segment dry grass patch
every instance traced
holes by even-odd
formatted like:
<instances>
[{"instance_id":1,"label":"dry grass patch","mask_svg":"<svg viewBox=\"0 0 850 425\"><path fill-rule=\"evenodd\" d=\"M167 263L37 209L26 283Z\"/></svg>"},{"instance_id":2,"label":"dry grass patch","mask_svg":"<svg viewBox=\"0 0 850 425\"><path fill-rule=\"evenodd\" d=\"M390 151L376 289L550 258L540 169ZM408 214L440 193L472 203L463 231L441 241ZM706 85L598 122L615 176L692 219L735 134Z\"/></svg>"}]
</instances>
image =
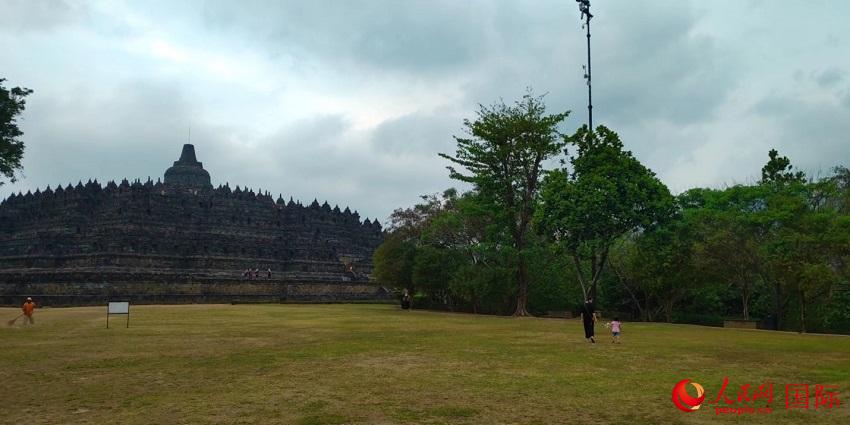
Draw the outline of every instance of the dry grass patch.
<instances>
[{"instance_id":1,"label":"dry grass patch","mask_svg":"<svg viewBox=\"0 0 850 425\"><path fill-rule=\"evenodd\" d=\"M605 334L597 345L584 344L580 323L573 320L521 319L400 310L386 305L194 305L186 306L133 306L129 330L116 318L115 328L105 329L105 308L38 309L35 327L0 327L1 423L156 423L407 424L728 423L848 423L848 400L832 411L785 412L784 383L838 384L845 392L850 384L850 338L708 328L679 325L626 323L621 346L609 343ZM679 413L669 400L673 384L684 377L702 383L713 396L726 375L734 385L775 381L775 414L762 416L715 417L709 408L690 414ZM17 309L0 309L0 317L15 317Z\"/></svg>"}]
</instances>

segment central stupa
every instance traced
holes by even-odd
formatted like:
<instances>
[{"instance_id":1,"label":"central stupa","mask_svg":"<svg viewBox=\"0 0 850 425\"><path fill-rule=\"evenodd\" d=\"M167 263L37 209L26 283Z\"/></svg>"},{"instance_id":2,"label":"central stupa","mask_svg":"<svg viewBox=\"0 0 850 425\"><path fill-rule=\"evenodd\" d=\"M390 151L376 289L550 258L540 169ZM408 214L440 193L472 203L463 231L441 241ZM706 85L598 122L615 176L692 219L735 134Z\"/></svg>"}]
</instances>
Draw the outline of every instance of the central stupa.
<instances>
[{"instance_id":1,"label":"central stupa","mask_svg":"<svg viewBox=\"0 0 850 425\"><path fill-rule=\"evenodd\" d=\"M203 169L203 164L196 159L194 147L192 144L184 144L182 150L179 160L174 162L172 167L167 169L164 176L164 183L166 186L177 187L196 190L211 190L212 188L210 176L208 172Z\"/></svg>"}]
</instances>

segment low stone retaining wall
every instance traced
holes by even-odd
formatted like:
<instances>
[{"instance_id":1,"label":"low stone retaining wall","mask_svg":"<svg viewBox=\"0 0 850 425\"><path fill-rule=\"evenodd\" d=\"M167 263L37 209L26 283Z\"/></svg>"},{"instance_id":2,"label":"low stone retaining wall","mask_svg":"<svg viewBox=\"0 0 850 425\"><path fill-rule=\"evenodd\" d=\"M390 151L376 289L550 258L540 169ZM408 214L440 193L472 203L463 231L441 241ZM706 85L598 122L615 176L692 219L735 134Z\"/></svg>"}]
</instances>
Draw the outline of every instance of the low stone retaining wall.
<instances>
[{"instance_id":1,"label":"low stone retaining wall","mask_svg":"<svg viewBox=\"0 0 850 425\"><path fill-rule=\"evenodd\" d=\"M546 317L555 318L560 318L569 319L573 318L573 315L571 311L547 311L546 313Z\"/></svg>"},{"instance_id":2,"label":"low stone retaining wall","mask_svg":"<svg viewBox=\"0 0 850 425\"><path fill-rule=\"evenodd\" d=\"M135 304L218 303L295 302L333 302L383 300L391 298L392 294L380 287L372 284L347 282L333 283L266 281L235 281L187 283L134 282L92 283L0 283L0 306L19 306L28 295L40 306L68 306L101 305L110 300L130 301Z\"/></svg>"},{"instance_id":3,"label":"low stone retaining wall","mask_svg":"<svg viewBox=\"0 0 850 425\"><path fill-rule=\"evenodd\" d=\"M734 328L755 329L759 329L759 320L729 319L725 319L723 326L727 328Z\"/></svg>"}]
</instances>

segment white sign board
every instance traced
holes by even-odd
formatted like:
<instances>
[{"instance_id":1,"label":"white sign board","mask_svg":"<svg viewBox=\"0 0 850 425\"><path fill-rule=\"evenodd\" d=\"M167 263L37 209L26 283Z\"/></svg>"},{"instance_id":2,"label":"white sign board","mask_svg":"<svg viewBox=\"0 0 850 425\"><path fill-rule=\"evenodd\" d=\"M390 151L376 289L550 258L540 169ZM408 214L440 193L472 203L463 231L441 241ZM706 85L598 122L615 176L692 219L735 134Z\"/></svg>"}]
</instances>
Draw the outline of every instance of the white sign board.
<instances>
[{"instance_id":1,"label":"white sign board","mask_svg":"<svg viewBox=\"0 0 850 425\"><path fill-rule=\"evenodd\" d=\"M108 314L129 314L129 302L108 302Z\"/></svg>"},{"instance_id":2,"label":"white sign board","mask_svg":"<svg viewBox=\"0 0 850 425\"><path fill-rule=\"evenodd\" d=\"M126 327L129 327L129 302L108 302L107 314L106 319L106 327L109 328L109 318L110 314L126 315Z\"/></svg>"}]
</instances>

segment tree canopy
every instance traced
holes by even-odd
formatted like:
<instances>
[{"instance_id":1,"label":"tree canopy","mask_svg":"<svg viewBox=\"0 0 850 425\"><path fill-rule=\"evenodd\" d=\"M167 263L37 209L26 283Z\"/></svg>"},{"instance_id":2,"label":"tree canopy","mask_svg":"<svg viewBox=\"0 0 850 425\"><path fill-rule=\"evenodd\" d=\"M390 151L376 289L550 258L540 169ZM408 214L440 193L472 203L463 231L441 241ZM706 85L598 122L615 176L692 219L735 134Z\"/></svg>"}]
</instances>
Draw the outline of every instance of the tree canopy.
<instances>
[{"instance_id":1,"label":"tree canopy","mask_svg":"<svg viewBox=\"0 0 850 425\"><path fill-rule=\"evenodd\" d=\"M557 128L569 112L548 114L541 96L534 96L529 93L511 106L501 102L488 106L481 105L476 121L464 120L469 137L455 137L457 148L454 156L439 154L464 170L459 170L452 166L448 167L451 178L473 184L479 199L487 208L494 221L500 225L504 238L509 241L515 253L517 290L515 316L528 315L527 308L529 278L527 263L528 234L536 206L536 201L544 162L560 153L565 143L564 137Z\"/></svg>"},{"instance_id":2,"label":"tree canopy","mask_svg":"<svg viewBox=\"0 0 850 425\"><path fill-rule=\"evenodd\" d=\"M571 170L563 169L548 173L544 180L540 205L536 219L539 230L554 240L573 258L579 282L586 298L595 298L598 283L605 266L610 248L614 241L629 231L650 229L671 217L674 212L673 198L665 185L648 169L624 149L618 134L601 125L592 133L586 126L579 129L570 139L576 150L576 155L570 158ZM585 263L590 267L585 273Z\"/></svg>"},{"instance_id":3,"label":"tree canopy","mask_svg":"<svg viewBox=\"0 0 850 425\"><path fill-rule=\"evenodd\" d=\"M16 171L21 170L21 162L24 151L24 143L20 138L23 134L18 125L18 117L25 109L25 97L32 93L31 89L16 87L9 89L3 86L4 79L0 77L0 174L12 182L16 181ZM0 181L0 186L5 182Z\"/></svg>"},{"instance_id":4,"label":"tree canopy","mask_svg":"<svg viewBox=\"0 0 850 425\"><path fill-rule=\"evenodd\" d=\"M510 106L501 103L480 109L477 120L465 122L470 137L458 138L456 155L442 155L452 162L451 177L473 184L465 194L451 188L440 195L423 195L421 203L392 212L388 236L374 255L375 276L381 283L411 291L418 307L496 314L544 314L577 310L584 299L593 298L606 315L618 315L626 320L651 320L721 326L726 318L758 320L760 326L772 329L850 333L850 171L839 164L830 175L814 180L792 166L790 159L771 149L759 181L719 188L691 188L674 197L656 175L625 148L617 133L601 125L591 132L585 126L567 138L557 130L567 113L546 115L541 98L528 96ZM563 151L562 168L546 170Z\"/></svg>"}]
</instances>

